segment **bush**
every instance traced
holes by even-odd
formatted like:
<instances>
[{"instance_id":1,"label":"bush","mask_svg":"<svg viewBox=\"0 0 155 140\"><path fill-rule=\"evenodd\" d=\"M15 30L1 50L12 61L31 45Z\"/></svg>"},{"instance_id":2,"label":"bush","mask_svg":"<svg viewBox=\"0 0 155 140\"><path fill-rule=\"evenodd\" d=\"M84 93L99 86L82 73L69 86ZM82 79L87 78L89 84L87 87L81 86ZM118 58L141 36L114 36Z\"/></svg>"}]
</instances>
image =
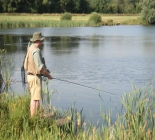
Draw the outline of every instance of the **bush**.
<instances>
[{"instance_id":1,"label":"bush","mask_svg":"<svg viewBox=\"0 0 155 140\"><path fill-rule=\"evenodd\" d=\"M72 16L71 13L66 12L61 16L60 20L72 20Z\"/></svg>"},{"instance_id":2,"label":"bush","mask_svg":"<svg viewBox=\"0 0 155 140\"><path fill-rule=\"evenodd\" d=\"M102 21L101 16L102 15L97 14L99 13L93 12L90 17L89 20L91 22L95 23L96 24L101 22Z\"/></svg>"},{"instance_id":3,"label":"bush","mask_svg":"<svg viewBox=\"0 0 155 140\"><path fill-rule=\"evenodd\" d=\"M142 8L141 15L142 20L143 20L148 23L151 24L155 24L155 10L154 6L155 4L154 0L151 0L147 1L149 0L144 0L142 4Z\"/></svg>"}]
</instances>

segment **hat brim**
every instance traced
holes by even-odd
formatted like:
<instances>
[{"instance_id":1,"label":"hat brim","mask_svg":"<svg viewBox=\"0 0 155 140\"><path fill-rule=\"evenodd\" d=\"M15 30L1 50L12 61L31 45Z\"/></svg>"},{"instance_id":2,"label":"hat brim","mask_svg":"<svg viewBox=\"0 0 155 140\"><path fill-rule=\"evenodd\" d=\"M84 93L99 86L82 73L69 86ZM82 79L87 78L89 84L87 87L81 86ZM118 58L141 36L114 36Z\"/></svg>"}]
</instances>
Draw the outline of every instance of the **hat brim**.
<instances>
[{"instance_id":1,"label":"hat brim","mask_svg":"<svg viewBox=\"0 0 155 140\"><path fill-rule=\"evenodd\" d=\"M43 41L44 39L44 37L38 39L32 38L29 40L32 42L34 42L38 40Z\"/></svg>"}]
</instances>

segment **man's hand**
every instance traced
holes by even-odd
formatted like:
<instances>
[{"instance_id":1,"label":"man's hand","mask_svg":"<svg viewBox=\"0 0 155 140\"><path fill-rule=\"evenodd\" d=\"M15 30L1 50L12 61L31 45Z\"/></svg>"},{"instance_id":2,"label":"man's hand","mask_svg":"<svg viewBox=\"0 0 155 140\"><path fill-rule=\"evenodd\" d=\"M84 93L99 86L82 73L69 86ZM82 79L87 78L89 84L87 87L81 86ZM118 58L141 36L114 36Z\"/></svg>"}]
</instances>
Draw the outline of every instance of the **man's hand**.
<instances>
[{"instance_id":1,"label":"man's hand","mask_svg":"<svg viewBox=\"0 0 155 140\"><path fill-rule=\"evenodd\" d=\"M53 79L51 75L50 76L50 71L44 67L43 67L40 72L46 77L49 79Z\"/></svg>"},{"instance_id":2,"label":"man's hand","mask_svg":"<svg viewBox=\"0 0 155 140\"><path fill-rule=\"evenodd\" d=\"M50 80L54 78L50 75L49 75L48 79L50 79Z\"/></svg>"}]
</instances>

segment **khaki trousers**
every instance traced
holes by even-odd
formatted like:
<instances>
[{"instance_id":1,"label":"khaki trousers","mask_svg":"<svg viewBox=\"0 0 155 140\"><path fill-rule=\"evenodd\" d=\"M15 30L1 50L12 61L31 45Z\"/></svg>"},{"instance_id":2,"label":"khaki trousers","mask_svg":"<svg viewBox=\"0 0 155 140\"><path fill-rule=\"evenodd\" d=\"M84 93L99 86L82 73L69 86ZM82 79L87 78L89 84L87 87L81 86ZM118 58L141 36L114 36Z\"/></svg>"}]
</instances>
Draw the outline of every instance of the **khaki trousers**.
<instances>
[{"instance_id":1,"label":"khaki trousers","mask_svg":"<svg viewBox=\"0 0 155 140\"><path fill-rule=\"evenodd\" d=\"M41 100L42 85L42 81L41 83L42 79L41 76L29 75L27 75L28 87L31 94L31 100Z\"/></svg>"}]
</instances>

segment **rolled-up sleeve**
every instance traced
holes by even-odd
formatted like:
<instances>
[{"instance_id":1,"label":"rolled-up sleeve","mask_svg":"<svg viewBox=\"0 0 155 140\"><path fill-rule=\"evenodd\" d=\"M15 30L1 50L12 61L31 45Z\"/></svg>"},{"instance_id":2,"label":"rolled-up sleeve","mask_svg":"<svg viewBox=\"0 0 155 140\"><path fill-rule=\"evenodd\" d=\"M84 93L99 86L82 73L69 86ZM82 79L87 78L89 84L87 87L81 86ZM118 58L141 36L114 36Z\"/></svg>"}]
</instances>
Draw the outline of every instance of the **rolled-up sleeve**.
<instances>
[{"instance_id":1,"label":"rolled-up sleeve","mask_svg":"<svg viewBox=\"0 0 155 140\"><path fill-rule=\"evenodd\" d=\"M34 61L35 64L37 69L40 71L43 67L44 65L42 61L42 57L41 53L39 49L35 49L32 53Z\"/></svg>"}]
</instances>

